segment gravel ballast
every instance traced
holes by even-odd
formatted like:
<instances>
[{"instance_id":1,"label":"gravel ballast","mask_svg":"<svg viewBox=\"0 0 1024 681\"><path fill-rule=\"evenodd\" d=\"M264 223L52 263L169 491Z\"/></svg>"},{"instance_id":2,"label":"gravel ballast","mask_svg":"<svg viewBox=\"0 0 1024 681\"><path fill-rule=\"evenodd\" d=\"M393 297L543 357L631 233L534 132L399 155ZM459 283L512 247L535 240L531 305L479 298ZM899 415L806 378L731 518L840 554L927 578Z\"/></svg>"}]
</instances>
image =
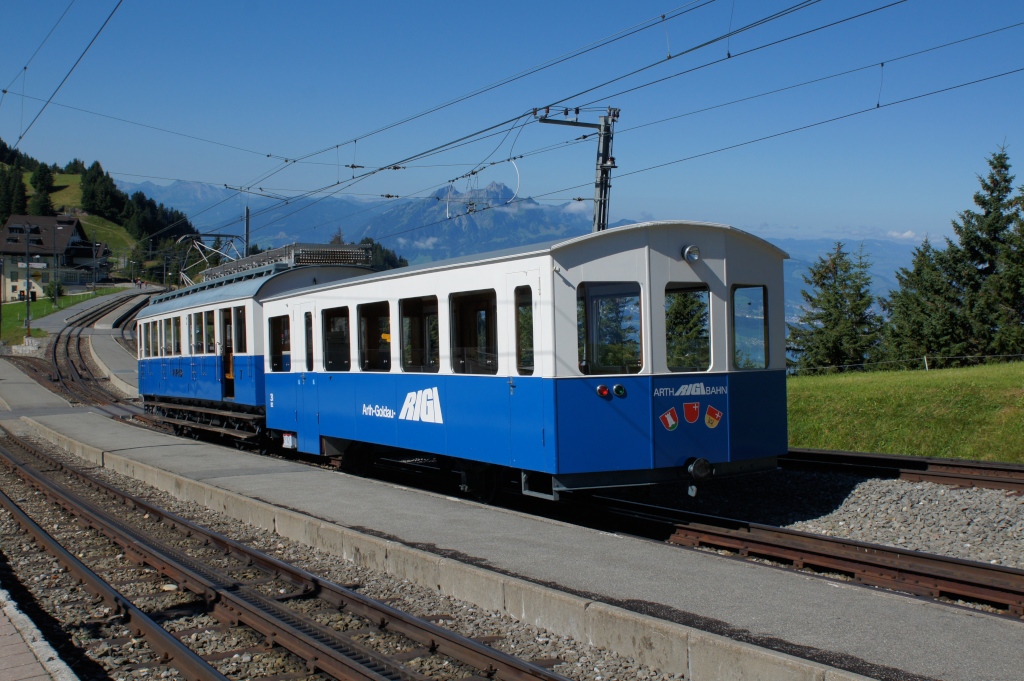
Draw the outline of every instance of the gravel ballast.
<instances>
[{"instance_id":1,"label":"gravel ballast","mask_svg":"<svg viewBox=\"0 0 1024 681\"><path fill-rule=\"evenodd\" d=\"M343 561L337 557L224 516L192 503L180 501L143 483L92 465L48 444L35 440L33 444L73 465L90 469L91 474L132 494L252 547L340 584L358 584L361 593L470 637L496 637L487 644L525 660L545 660L554 658L561 662L551 670L570 678L603 681L618 679L679 679L682 675L661 674L633 660L512 619L497 612L489 612L469 603L440 595L429 589ZM439 656L426 656L405 663L418 671L439 678L461 678L473 672ZM372 631L357 634L359 641L384 653L409 649L409 641L386 633ZM313 613L314 618L324 625L344 631L365 626L365 622L356 623L343 613ZM175 626L182 631L192 626ZM227 669L218 664L222 672L228 673Z\"/></svg>"},{"instance_id":2,"label":"gravel ballast","mask_svg":"<svg viewBox=\"0 0 1024 681\"><path fill-rule=\"evenodd\" d=\"M716 480L700 485L696 499L688 496L683 486L670 486L617 496L694 512L710 514L830 536L1024 569L1024 498L1004 490L977 488L958 488L934 483L860 477L843 474L777 470L769 472Z\"/></svg>"}]
</instances>

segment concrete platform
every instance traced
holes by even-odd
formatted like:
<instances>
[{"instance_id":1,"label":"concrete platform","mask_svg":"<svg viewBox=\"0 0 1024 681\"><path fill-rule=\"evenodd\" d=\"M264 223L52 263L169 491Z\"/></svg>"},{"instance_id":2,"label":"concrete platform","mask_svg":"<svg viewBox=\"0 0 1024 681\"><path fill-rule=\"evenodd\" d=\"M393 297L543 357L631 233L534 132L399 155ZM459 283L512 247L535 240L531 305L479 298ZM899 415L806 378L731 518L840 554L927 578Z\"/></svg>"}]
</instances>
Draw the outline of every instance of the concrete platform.
<instances>
[{"instance_id":1,"label":"concrete platform","mask_svg":"<svg viewBox=\"0 0 1024 681\"><path fill-rule=\"evenodd\" d=\"M690 680L759 678L856 679L837 667L884 679L1021 680L1021 652L1024 648L1024 622L706 553L586 529L510 511L141 430L80 409L46 416L37 412L9 424L40 433L107 466L239 518L492 609L644 659L669 671L682 665ZM0 398L24 389L13 380L0 380ZM649 613L681 624L657 623L634 612ZM748 643L767 645L798 657L760 649Z\"/></svg>"},{"instance_id":2,"label":"concrete platform","mask_svg":"<svg viewBox=\"0 0 1024 681\"><path fill-rule=\"evenodd\" d=\"M121 334L119 329L106 330L92 329L88 333L92 359L115 387L129 397L139 397L138 388L137 357L129 352L115 339Z\"/></svg>"}]
</instances>

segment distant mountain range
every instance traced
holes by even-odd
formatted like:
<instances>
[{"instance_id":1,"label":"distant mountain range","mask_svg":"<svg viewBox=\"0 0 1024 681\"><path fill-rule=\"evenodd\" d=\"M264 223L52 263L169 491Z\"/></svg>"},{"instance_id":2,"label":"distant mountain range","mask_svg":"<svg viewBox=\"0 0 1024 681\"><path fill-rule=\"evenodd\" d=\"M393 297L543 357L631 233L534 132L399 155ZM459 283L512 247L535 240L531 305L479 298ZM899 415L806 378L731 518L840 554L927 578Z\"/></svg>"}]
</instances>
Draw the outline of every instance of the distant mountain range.
<instances>
[{"instance_id":1,"label":"distant mountain range","mask_svg":"<svg viewBox=\"0 0 1024 681\"><path fill-rule=\"evenodd\" d=\"M515 194L501 183L492 183L483 188L461 192L444 188L425 198L355 198L344 196L282 201L261 196L250 196L251 240L266 248L296 242L327 242L340 228L346 241L356 242L368 236L397 251L412 263L426 262L589 233L592 223L592 203L581 201L548 206L529 198L509 202ZM168 185L118 182L120 189L130 193L139 189L156 201L185 212L201 233L218 232L241 235L245 199L233 190L202 183L178 182ZM809 239L779 238L761 235L790 254L785 269L787 319L795 320L803 303L800 292L805 286L801 277L818 257L832 250L836 239L824 238ZM854 253L862 242L872 266L873 294L883 296L896 287L895 270L909 265L916 242L902 240L868 239L846 241L847 250ZM611 227L637 222L622 219Z\"/></svg>"}]
</instances>

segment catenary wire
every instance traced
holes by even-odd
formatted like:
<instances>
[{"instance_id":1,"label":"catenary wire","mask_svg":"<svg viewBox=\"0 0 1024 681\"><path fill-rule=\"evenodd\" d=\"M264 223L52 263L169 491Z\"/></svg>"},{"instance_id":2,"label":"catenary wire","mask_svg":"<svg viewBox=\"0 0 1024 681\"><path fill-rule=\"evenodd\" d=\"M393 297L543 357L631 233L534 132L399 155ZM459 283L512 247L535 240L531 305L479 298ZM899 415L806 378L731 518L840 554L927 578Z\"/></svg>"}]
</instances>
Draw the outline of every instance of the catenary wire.
<instances>
[{"instance_id":1,"label":"catenary wire","mask_svg":"<svg viewBox=\"0 0 1024 681\"><path fill-rule=\"evenodd\" d=\"M14 146L13 149L17 149L21 142L28 133L45 110L54 97L71 75L107 25L123 2L123 0L118 0L116 5L72 66L40 110L32 120L27 128L22 132Z\"/></svg>"},{"instance_id":2,"label":"catenary wire","mask_svg":"<svg viewBox=\"0 0 1024 681\"><path fill-rule=\"evenodd\" d=\"M1024 72L1024 66L989 76L938 89L844 114L779 132L678 159L657 164L633 171L617 175L618 179L648 172L666 167L785 136L858 116L964 88ZM401 230L377 237L378 242L397 236L440 224L464 216L504 206L487 206L469 213L465 213L422 225ZM591 186L592 182L588 182L517 200L519 202Z\"/></svg>"},{"instance_id":3,"label":"catenary wire","mask_svg":"<svg viewBox=\"0 0 1024 681\"><path fill-rule=\"evenodd\" d=\"M777 13L750 23L729 33L733 35L750 29L756 26L762 25L772 20L782 17L816 3L818 0L806 0L805 2L799 3ZM803 36L850 21L902 4L908 0L897 0L894 2L827 24L823 26L796 34L793 38ZM485 138L471 139L480 133L475 133L456 140L459 144L450 143L446 145L441 145L425 152L423 152L419 155L398 161L395 165L401 165L415 159L431 155L463 146L468 143L472 143ZM251 230L251 233L269 226L294 214L314 205L327 198L343 191L347 187L339 187L338 189L310 204L299 208L294 211L261 226L255 230ZM733 56L736 57L752 53L760 49L785 42L789 39L784 38ZM528 121L521 124L517 122L523 117L521 116L514 119L510 119L485 130L494 130L492 129L511 123L513 126L530 124L534 121ZM718 42L723 38L719 37L705 42L695 47L688 48L679 54L688 53L705 46ZM619 80L627 76L621 76L605 82L605 83L583 91L584 92L589 92L611 82ZM507 136L507 132L503 130L490 133L487 137L503 134ZM376 173L372 172L368 172L354 178L353 180L361 179ZM225 229L240 221L235 221L223 226L219 229ZM319 190L313 190L310 194L325 190L327 188L322 188ZM278 206L268 207L268 210L276 210ZM663 59L653 64L654 65L663 63ZM552 148L564 146L563 145L552 145ZM558 103L563 102L570 98L565 98ZM291 200L294 200L302 197L296 197ZM644 70L650 66L640 69ZM586 134L583 139L588 137ZM628 75L639 71L635 71Z\"/></svg>"},{"instance_id":4,"label":"catenary wire","mask_svg":"<svg viewBox=\"0 0 1024 681\"><path fill-rule=\"evenodd\" d=\"M522 117L521 115L444 144L405 158L383 167L406 164L412 161L453 149L479 140L474 139L485 133L490 133L487 137L507 133L503 130L492 132L496 129L509 124L515 126ZM805 0L796 4L692 47L688 48L668 58L674 58L716 43L730 36L745 32L818 3L821 0ZM303 196L311 196L337 186L333 192L253 230L250 233L263 229L344 190L353 183L371 176L381 171L374 170L351 178L348 185L340 186L338 182L308 192ZM668 59L658 61L565 98L548 106L555 106L581 94L589 92L663 63ZM276 174L296 161L316 154L290 159L260 176L254 181L245 185L250 187ZM832 26L901 4L908 0L897 1L828 25ZM263 214L304 197L299 195L279 204L267 207L258 213ZM223 230L241 221L239 218L216 229ZM797 35L805 35L810 32L804 32ZM521 125L533 123L530 121Z\"/></svg>"},{"instance_id":5,"label":"catenary wire","mask_svg":"<svg viewBox=\"0 0 1024 681\"><path fill-rule=\"evenodd\" d=\"M0 107L2 107L3 101L8 91L22 74L26 71L39 52L59 25L65 16L74 4L76 0L72 0L65 9L42 41L37 47L20 71L16 74L7 87L0 92Z\"/></svg>"},{"instance_id":6,"label":"catenary wire","mask_svg":"<svg viewBox=\"0 0 1024 681\"><path fill-rule=\"evenodd\" d=\"M539 109L555 107L569 100L623 79L627 78L662 64L673 58L688 54L719 42L731 36L740 34L784 17L817 4L823 0L802 0L796 4L721 35L645 66L553 102ZM401 165L445 149L449 146L513 123L522 117L522 113L517 116L456 139L451 142L437 146L419 154L397 161L391 165ZM250 186L263 181L282 171L296 160L303 160L334 149L333 145L321 150L293 158L277 168L262 174L253 182L247 184ZM908 0L898 0L889 6L901 4Z\"/></svg>"}]
</instances>

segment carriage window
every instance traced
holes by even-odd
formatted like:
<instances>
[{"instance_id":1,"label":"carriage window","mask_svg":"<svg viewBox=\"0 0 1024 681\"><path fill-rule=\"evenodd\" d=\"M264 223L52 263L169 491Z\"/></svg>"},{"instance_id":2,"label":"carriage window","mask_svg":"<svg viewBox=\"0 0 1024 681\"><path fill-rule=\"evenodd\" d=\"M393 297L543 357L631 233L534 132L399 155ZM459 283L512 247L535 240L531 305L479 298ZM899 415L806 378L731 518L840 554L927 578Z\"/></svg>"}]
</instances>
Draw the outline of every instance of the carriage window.
<instances>
[{"instance_id":1,"label":"carriage window","mask_svg":"<svg viewBox=\"0 0 1024 681\"><path fill-rule=\"evenodd\" d=\"M212 354L216 352L215 345L215 323L214 319L215 315L213 310L205 311L205 329L206 351L208 354Z\"/></svg>"},{"instance_id":2,"label":"carriage window","mask_svg":"<svg viewBox=\"0 0 1024 681\"><path fill-rule=\"evenodd\" d=\"M202 313L194 313L191 318L192 320L192 350L193 354L198 355L205 354L203 317Z\"/></svg>"},{"instance_id":3,"label":"carriage window","mask_svg":"<svg viewBox=\"0 0 1024 681\"><path fill-rule=\"evenodd\" d=\"M681 284L669 284L665 290L666 356L669 371L682 372L705 371L710 368L709 316L710 295L707 287Z\"/></svg>"},{"instance_id":4,"label":"carriage window","mask_svg":"<svg viewBox=\"0 0 1024 681\"><path fill-rule=\"evenodd\" d=\"M732 296L733 314L733 353L736 369L758 369L767 367L767 340L768 334L766 310L767 306L767 294L765 286L740 286L734 288Z\"/></svg>"},{"instance_id":5,"label":"carriage window","mask_svg":"<svg viewBox=\"0 0 1024 681\"><path fill-rule=\"evenodd\" d=\"M349 311L347 307L341 307L324 310L322 314L323 324L324 367L326 371L349 371L350 367Z\"/></svg>"},{"instance_id":6,"label":"carriage window","mask_svg":"<svg viewBox=\"0 0 1024 681\"><path fill-rule=\"evenodd\" d=\"M151 329L150 342L150 355L154 357L159 356L159 322L152 322L150 325Z\"/></svg>"},{"instance_id":7,"label":"carriage window","mask_svg":"<svg viewBox=\"0 0 1024 681\"><path fill-rule=\"evenodd\" d=\"M170 356L172 353L172 338L173 336L171 327L172 323L171 318L167 318L163 321L162 338L161 355L166 356Z\"/></svg>"},{"instance_id":8,"label":"carriage window","mask_svg":"<svg viewBox=\"0 0 1024 681\"><path fill-rule=\"evenodd\" d=\"M240 306L233 309L234 321L234 354L243 354L247 353L247 335L245 310L244 306Z\"/></svg>"},{"instance_id":9,"label":"carriage window","mask_svg":"<svg viewBox=\"0 0 1024 681\"><path fill-rule=\"evenodd\" d=\"M638 283L581 283L577 290L578 356L580 371L584 374L627 374L638 373L642 367L640 287Z\"/></svg>"},{"instance_id":10,"label":"carriage window","mask_svg":"<svg viewBox=\"0 0 1024 681\"><path fill-rule=\"evenodd\" d=\"M174 355L182 355L181 342L181 317L177 316L172 319L172 351Z\"/></svg>"},{"instance_id":11,"label":"carriage window","mask_svg":"<svg viewBox=\"0 0 1024 681\"><path fill-rule=\"evenodd\" d=\"M452 325L452 368L455 373L466 374L496 374L498 370L497 351L497 333L496 294L494 290L487 290L468 293L453 294L450 299Z\"/></svg>"},{"instance_id":12,"label":"carriage window","mask_svg":"<svg viewBox=\"0 0 1024 681\"><path fill-rule=\"evenodd\" d=\"M142 328L142 357L150 357L150 346L149 342L150 332L150 323L143 323Z\"/></svg>"},{"instance_id":13,"label":"carriage window","mask_svg":"<svg viewBox=\"0 0 1024 681\"><path fill-rule=\"evenodd\" d=\"M287 372L291 370L290 346L290 318L286 315L270 317L268 324L269 328L269 344L271 368L271 372Z\"/></svg>"},{"instance_id":14,"label":"carriage window","mask_svg":"<svg viewBox=\"0 0 1024 681\"><path fill-rule=\"evenodd\" d=\"M305 361L306 371L313 371L313 317L312 312L304 312L305 342Z\"/></svg>"},{"instance_id":15,"label":"carriage window","mask_svg":"<svg viewBox=\"0 0 1024 681\"><path fill-rule=\"evenodd\" d=\"M362 371L373 372L390 372L391 347L390 318L390 307L388 301L358 306L360 367Z\"/></svg>"},{"instance_id":16,"label":"carriage window","mask_svg":"<svg viewBox=\"0 0 1024 681\"><path fill-rule=\"evenodd\" d=\"M437 372L439 368L439 347L438 304L436 296L408 299L400 301L402 357L402 370L406 372Z\"/></svg>"},{"instance_id":17,"label":"carriage window","mask_svg":"<svg viewBox=\"0 0 1024 681\"><path fill-rule=\"evenodd\" d=\"M534 375L534 329L532 299L532 289L528 285L515 288L516 362L516 367L519 375Z\"/></svg>"}]
</instances>

